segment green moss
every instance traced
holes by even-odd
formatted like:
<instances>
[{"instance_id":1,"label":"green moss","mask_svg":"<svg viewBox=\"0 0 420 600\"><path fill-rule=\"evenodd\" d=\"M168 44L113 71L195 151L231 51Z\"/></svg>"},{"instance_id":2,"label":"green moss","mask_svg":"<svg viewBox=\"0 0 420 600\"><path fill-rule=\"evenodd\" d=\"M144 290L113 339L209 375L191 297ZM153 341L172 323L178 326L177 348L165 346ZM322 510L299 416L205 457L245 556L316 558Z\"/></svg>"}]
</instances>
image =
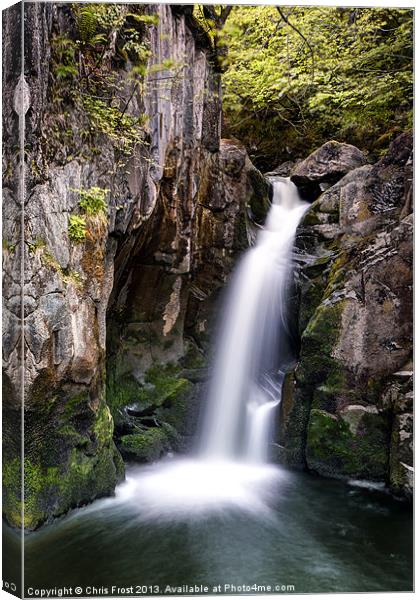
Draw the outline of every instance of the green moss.
<instances>
[{"instance_id":1,"label":"green moss","mask_svg":"<svg viewBox=\"0 0 420 600\"><path fill-rule=\"evenodd\" d=\"M388 479L389 465L389 458L388 449L390 434L390 428L387 414L366 413L362 417L359 424L357 434L357 442L353 443L353 448L356 447L359 460L360 471L355 472L366 476L368 478L386 480Z\"/></svg>"},{"instance_id":2,"label":"green moss","mask_svg":"<svg viewBox=\"0 0 420 600\"><path fill-rule=\"evenodd\" d=\"M93 431L98 441L101 445L108 443L112 436L114 427L112 417L109 408L103 401L98 410L94 426Z\"/></svg>"},{"instance_id":3,"label":"green moss","mask_svg":"<svg viewBox=\"0 0 420 600\"><path fill-rule=\"evenodd\" d=\"M21 522L21 512L22 508L21 495L21 462L20 458L7 459L3 454L2 469L3 512L7 521L12 525L18 526Z\"/></svg>"},{"instance_id":4,"label":"green moss","mask_svg":"<svg viewBox=\"0 0 420 600\"><path fill-rule=\"evenodd\" d=\"M179 372L177 369L176 374L172 374L171 369L163 369L160 367L152 367L146 374L145 380L154 386L150 391L143 389L142 400L157 405L161 405L166 402L170 402L178 397L182 393L186 392L190 386L188 380L177 377Z\"/></svg>"},{"instance_id":5,"label":"green moss","mask_svg":"<svg viewBox=\"0 0 420 600\"><path fill-rule=\"evenodd\" d=\"M317 209L311 208L305 215L302 224L305 227L317 225L322 224L322 222L319 217Z\"/></svg>"},{"instance_id":6,"label":"green moss","mask_svg":"<svg viewBox=\"0 0 420 600\"><path fill-rule=\"evenodd\" d=\"M65 284L72 283L75 287L80 289L83 285L82 277L80 273L74 270L66 268L62 268L60 264L47 247L45 243L40 243L39 241L38 245L30 244L30 252L33 254L40 252L41 263L46 267L56 272L62 279Z\"/></svg>"},{"instance_id":7,"label":"green moss","mask_svg":"<svg viewBox=\"0 0 420 600\"><path fill-rule=\"evenodd\" d=\"M321 303L330 304L329 299L330 295L342 284L346 271L345 266L347 262L347 256L344 252L336 251L329 251L311 264L306 266L303 271L304 279L302 283L301 296L301 303L299 313L299 327L302 334L312 319L316 316L316 312Z\"/></svg>"},{"instance_id":8,"label":"green moss","mask_svg":"<svg viewBox=\"0 0 420 600\"><path fill-rule=\"evenodd\" d=\"M98 497L112 493L116 484L124 475L124 468L121 457L116 449L112 439L113 423L108 408L102 399L95 412L90 407L90 399L87 390L83 390L66 401L55 394L53 398L44 397L44 403L38 403L36 411L28 412L25 418L28 440L26 447L24 466L24 527L29 530L35 529L46 520L64 513L73 507L89 502ZM4 485L4 511L7 521L14 526L21 527L20 468L19 459L4 461L3 481Z\"/></svg>"},{"instance_id":9,"label":"green moss","mask_svg":"<svg viewBox=\"0 0 420 600\"><path fill-rule=\"evenodd\" d=\"M342 251L338 255L332 264L329 272L327 282L327 286L324 293L324 297L326 298L330 297L333 292L337 289L342 286L348 277L349 273L349 262L347 253Z\"/></svg>"},{"instance_id":10,"label":"green moss","mask_svg":"<svg viewBox=\"0 0 420 600\"><path fill-rule=\"evenodd\" d=\"M24 527L29 530L34 529L53 516L57 516L66 512L69 508L83 504L103 495L112 493L116 483L121 477L121 469L119 464L118 472L114 460L115 451L111 442L104 446L94 455L89 455L77 448L73 448L66 463L59 466L45 467L26 458L24 477L25 482L24 503ZM16 520L15 515L6 512L6 516L13 525L20 525L20 518Z\"/></svg>"},{"instance_id":11,"label":"green moss","mask_svg":"<svg viewBox=\"0 0 420 600\"><path fill-rule=\"evenodd\" d=\"M199 369L207 367L207 361L203 353L199 350L197 346L193 341L188 344L188 349L184 356L182 360L182 366L187 369Z\"/></svg>"},{"instance_id":12,"label":"green moss","mask_svg":"<svg viewBox=\"0 0 420 600\"><path fill-rule=\"evenodd\" d=\"M301 291L301 300L299 308L299 330L301 335L306 328L316 309L322 300L324 288L323 276L320 273L316 278L312 278L308 281L306 280L302 286ZM305 277L307 276L306 269L305 271Z\"/></svg>"},{"instance_id":13,"label":"green moss","mask_svg":"<svg viewBox=\"0 0 420 600\"><path fill-rule=\"evenodd\" d=\"M167 431L162 428L154 427L156 428L150 428L141 433L137 433L129 435L122 436L120 440L120 449L123 454L129 458L135 459L141 462L150 462L159 459L165 451L170 450L170 444Z\"/></svg>"},{"instance_id":14,"label":"green moss","mask_svg":"<svg viewBox=\"0 0 420 600\"><path fill-rule=\"evenodd\" d=\"M59 502L58 496L61 492L60 484L63 485L64 481L60 476L59 467L50 467L44 470L41 466L33 463L29 459L25 459L24 466L24 525L25 529L33 529L47 517L44 507L45 503L44 496L56 497Z\"/></svg>"},{"instance_id":15,"label":"green moss","mask_svg":"<svg viewBox=\"0 0 420 600\"><path fill-rule=\"evenodd\" d=\"M387 474L387 426L386 419L382 415L366 413L358 417L357 422L352 423L338 415L334 415L320 409L311 409L307 437L307 456L308 466L321 474L329 476L355 476L364 478L385 480Z\"/></svg>"},{"instance_id":16,"label":"green moss","mask_svg":"<svg viewBox=\"0 0 420 600\"><path fill-rule=\"evenodd\" d=\"M304 337L311 338L309 337L316 338L324 349L330 351L337 337L337 326L339 325L343 308L343 302L336 302L338 303L321 304L316 311L313 317L309 323L304 333Z\"/></svg>"},{"instance_id":17,"label":"green moss","mask_svg":"<svg viewBox=\"0 0 420 600\"><path fill-rule=\"evenodd\" d=\"M341 368L331 354L340 334L341 316L345 304L345 300L334 303L323 303L319 305L304 332L302 336L302 346L301 359L296 373L298 380L307 383L319 383L330 377L335 380L339 379L340 375L336 371Z\"/></svg>"},{"instance_id":18,"label":"green moss","mask_svg":"<svg viewBox=\"0 0 420 600\"><path fill-rule=\"evenodd\" d=\"M84 406L89 400L89 395L88 390L84 390L74 395L68 399L65 404L65 415L69 418L75 414L79 408Z\"/></svg>"},{"instance_id":19,"label":"green moss","mask_svg":"<svg viewBox=\"0 0 420 600\"><path fill-rule=\"evenodd\" d=\"M342 463L352 459L349 446L351 438L350 428L348 424L334 415L322 410L312 409L310 415L307 440L307 452L308 462L310 466L315 466L320 460L324 464L330 464L338 470L342 470Z\"/></svg>"},{"instance_id":20,"label":"green moss","mask_svg":"<svg viewBox=\"0 0 420 600\"><path fill-rule=\"evenodd\" d=\"M175 364L156 365L146 371L144 385L126 376L110 376L110 368L108 372L108 400L117 428L117 444L124 456L130 459L145 462L156 459L169 449L176 450L182 440L182 436L186 434L186 420L188 413L193 383L180 376L182 366ZM127 405L134 405L140 416L129 416L124 409ZM156 426L148 427L151 419ZM125 434L118 437L118 431Z\"/></svg>"},{"instance_id":21,"label":"green moss","mask_svg":"<svg viewBox=\"0 0 420 600\"><path fill-rule=\"evenodd\" d=\"M324 380L321 384L316 386L313 391L312 404L312 408L320 409L334 412L337 406L337 400L342 396L344 391L346 392L346 398L352 393L347 389L346 382L346 372L342 365L331 358L328 363L328 369Z\"/></svg>"},{"instance_id":22,"label":"green moss","mask_svg":"<svg viewBox=\"0 0 420 600\"><path fill-rule=\"evenodd\" d=\"M331 302L324 292L329 279L335 277L335 273L327 270L332 260L332 254L328 253L318 259L316 263L305 269L305 281L301 291L301 304L299 314L299 328L301 332L301 349L300 360L295 371L296 386L293 392L293 398L289 402L288 414L282 435L284 442L283 456L288 465L301 466L305 464L306 445L311 450L312 438L306 439L311 408L334 412L339 397L346 384L346 370L334 356L334 348L340 335L341 327L341 317L346 301Z\"/></svg>"},{"instance_id":23,"label":"green moss","mask_svg":"<svg viewBox=\"0 0 420 600\"><path fill-rule=\"evenodd\" d=\"M40 238L36 238L36 239L28 243L29 254L34 255L36 254L38 250L44 250L46 246L46 243L44 239Z\"/></svg>"},{"instance_id":24,"label":"green moss","mask_svg":"<svg viewBox=\"0 0 420 600\"><path fill-rule=\"evenodd\" d=\"M366 412L356 417L351 413L340 416L337 412L340 401L344 399L349 403L355 393L354 387L347 382L348 375L346 369L334 356L334 347L341 333L341 315L346 301L333 304L326 302L320 304L304 332L301 361L297 373L301 385L311 390L311 408L307 432L306 455L309 467L322 474L330 476L355 476L376 479L385 479L387 469L387 420L383 415ZM329 276L335 280L342 267L336 264L336 269Z\"/></svg>"},{"instance_id":25,"label":"green moss","mask_svg":"<svg viewBox=\"0 0 420 600\"><path fill-rule=\"evenodd\" d=\"M16 244L14 244L11 242L3 238L2 243L3 252L7 252L11 254L12 256L14 253L16 248Z\"/></svg>"},{"instance_id":26,"label":"green moss","mask_svg":"<svg viewBox=\"0 0 420 600\"><path fill-rule=\"evenodd\" d=\"M137 402L142 388L142 385L138 382L130 375L121 376L109 373L110 369L109 368L108 373L107 402L114 420L117 424L121 419L120 410L125 406Z\"/></svg>"},{"instance_id":27,"label":"green moss","mask_svg":"<svg viewBox=\"0 0 420 600\"><path fill-rule=\"evenodd\" d=\"M168 424L175 428L178 431L182 432L185 427L185 421L188 413L190 392L193 390L193 384L185 379L180 379L176 388L171 393L163 405L157 409L156 414L163 422Z\"/></svg>"},{"instance_id":28,"label":"green moss","mask_svg":"<svg viewBox=\"0 0 420 600\"><path fill-rule=\"evenodd\" d=\"M49 250L45 249L44 249L41 255L41 263L45 266L49 268L58 273L61 273L61 266L59 263Z\"/></svg>"},{"instance_id":29,"label":"green moss","mask_svg":"<svg viewBox=\"0 0 420 600\"><path fill-rule=\"evenodd\" d=\"M118 418L118 410L127 405L133 403L137 404L144 410L153 406L157 408L164 405L169 407L174 403L182 396L187 394L191 387L190 381L179 377L182 368L178 365L169 364L167 365L157 365L150 368L145 375L145 385L139 382L129 375L121 376L114 373L114 375L109 374L109 382L107 396L109 406L114 417Z\"/></svg>"},{"instance_id":30,"label":"green moss","mask_svg":"<svg viewBox=\"0 0 420 600\"><path fill-rule=\"evenodd\" d=\"M267 179L257 170L257 169L253 169L248 172L248 178L251 188L251 195L248 204L251 209L253 218L258 224L263 224L270 206L270 201L269 197L270 189L270 185Z\"/></svg>"}]
</instances>

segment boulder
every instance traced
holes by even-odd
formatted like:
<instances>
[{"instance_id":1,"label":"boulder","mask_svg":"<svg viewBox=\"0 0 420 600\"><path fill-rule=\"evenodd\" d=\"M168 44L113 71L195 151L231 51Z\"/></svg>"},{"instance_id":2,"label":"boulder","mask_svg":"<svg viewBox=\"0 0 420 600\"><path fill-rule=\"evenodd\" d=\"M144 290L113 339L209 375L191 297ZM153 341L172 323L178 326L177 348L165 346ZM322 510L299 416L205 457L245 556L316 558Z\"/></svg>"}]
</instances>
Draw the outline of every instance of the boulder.
<instances>
[{"instance_id":1,"label":"boulder","mask_svg":"<svg viewBox=\"0 0 420 600\"><path fill-rule=\"evenodd\" d=\"M291 179L299 189L304 197L313 200L319 196L322 190L340 180L344 175L357 168L367 163L365 155L359 149L352 145L333 141L329 141L311 154L306 159L302 161L292 170Z\"/></svg>"},{"instance_id":2,"label":"boulder","mask_svg":"<svg viewBox=\"0 0 420 600\"><path fill-rule=\"evenodd\" d=\"M301 161L301 158L296 160L292 160L286 161L282 163L270 172L265 173L265 177L276 176L285 177L289 177L292 172L298 165Z\"/></svg>"}]
</instances>

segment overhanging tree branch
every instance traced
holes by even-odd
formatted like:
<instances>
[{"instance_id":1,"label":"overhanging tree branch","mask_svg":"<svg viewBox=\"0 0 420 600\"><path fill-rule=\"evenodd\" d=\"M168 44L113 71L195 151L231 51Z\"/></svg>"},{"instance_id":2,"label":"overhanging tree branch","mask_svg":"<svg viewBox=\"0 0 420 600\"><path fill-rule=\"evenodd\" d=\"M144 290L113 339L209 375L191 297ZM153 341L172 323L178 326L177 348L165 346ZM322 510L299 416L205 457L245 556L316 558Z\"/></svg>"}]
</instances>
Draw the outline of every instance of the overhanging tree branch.
<instances>
[{"instance_id":1,"label":"overhanging tree branch","mask_svg":"<svg viewBox=\"0 0 420 600\"><path fill-rule=\"evenodd\" d=\"M314 78L314 63L315 65L314 52L312 46L304 34L289 20L288 16L283 13L281 9L277 6L276 8L280 16L286 24L288 24L302 39L305 43L309 49L311 55L312 69L312 81Z\"/></svg>"}]
</instances>

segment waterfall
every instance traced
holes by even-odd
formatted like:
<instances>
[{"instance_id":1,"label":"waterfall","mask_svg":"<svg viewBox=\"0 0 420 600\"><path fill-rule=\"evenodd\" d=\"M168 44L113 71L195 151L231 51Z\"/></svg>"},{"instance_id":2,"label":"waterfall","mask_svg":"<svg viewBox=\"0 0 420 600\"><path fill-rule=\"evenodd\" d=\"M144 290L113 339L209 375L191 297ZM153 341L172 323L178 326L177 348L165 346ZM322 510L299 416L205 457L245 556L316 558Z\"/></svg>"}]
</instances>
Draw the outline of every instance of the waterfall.
<instances>
[{"instance_id":1,"label":"waterfall","mask_svg":"<svg viewBox=\"0 0 420 600\"><path fill-rule=\"evenodd\" d=\"M205 417L201 434L201 452L205 457L233 459L238 458L256 462L265 462L274 412L280 401L283 376L282 368L291 359L290 340L287 315L287 293L292 271L292 253L296 229L308 205L300 199L296 186L289 179L277 178L273 180L273 200L264 228L260 231L255 244L244 256L233 277L226 304L220 335L216 349L215 362Z\"/></svg>"},{"instance_id":2,"label":"waterfall","mask_svg":"<svg viewBox=\"0 0 420 600\"><path fill-rule=\"evenodd\" d=\"M142 519L159 520L190 519L209 512L234 508L271 519L272 513L270 506L273 497L277 497L279 485L291 476L282 468L268 464L268 452L275 411L280 402L284 370L293 357L293 352L288 324L287 301L293 261L292 251L296 229L308 205L301 200L295 186L287 179L276 177L273 181L273 200L264 228L260 231L255 244L244 256L234 274L229 287L216 349L216 355L203 422L199 435L199 453L189 458L168 458L147 466L131 468L124 483L117 488L115 498L108 501L117 511L119 505L134 507Z\"/></svg>"}]
</instances>

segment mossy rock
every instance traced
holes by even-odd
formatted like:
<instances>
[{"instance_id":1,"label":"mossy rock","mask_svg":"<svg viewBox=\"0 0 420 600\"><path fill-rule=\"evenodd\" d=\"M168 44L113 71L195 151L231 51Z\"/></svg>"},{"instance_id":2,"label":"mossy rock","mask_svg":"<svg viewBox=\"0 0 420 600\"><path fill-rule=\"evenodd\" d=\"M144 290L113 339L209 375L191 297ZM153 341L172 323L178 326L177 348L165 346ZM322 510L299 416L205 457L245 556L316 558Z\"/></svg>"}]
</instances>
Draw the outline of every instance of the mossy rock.
<instances>
[{"instance_id":1,"label":"mossy rock","mask_svg":"<svg viewBox=\"0 0 420 600\"><path fill-rule=\"evenodd\" d=\"M334 349L341 333L341 316L346 300L333 303L328 300L334 284L341 276L346 260L342 257L334 263L328 279L329 290L325 300L318 306L303 334L301 358L296 374L299 389L308 395L310 408L308 423L306 445L306 459L309 468L320 474L332 477L358 477L382 481L386 480L388 467L387 448L389 434L386 414L374 413L360 405L360 410L339 409L344 400L347 404L359 402L348 370L334 355Z\"/></svg>"},{"instance_id":2,"label":"mossy rock","mask_svg":"<svg viewBox=\"0 0 420 600\"><path fill-rule=\"evenodd\" d=\"M310 413L310 417L307 436L307 456L308 466L318 471L323 469L323 464L325 463L324 471L329 467L338 473L341 469L343 461L351 459L348 446L352 436L351 435L349 425L338 417L325 411L317 409L312 409Z\"/></svg>"},{"instance_id":3,"label":"mossy rock","mask_svg":"<svg viewBox=\"0 0 420 600\"><path fill-rule=\"evenodd\" d=\"M282 455L285 463L291 466L302 467L306 465L306 439L311 407L332 410L335 406L336 398L346 386L346 374L343 367L333 354L334 347L340 334L341 316L344 306L344 301L334 302L323 302L322 299L326 281L319 280L319 287L312 287L313 297L305 300L308 304L306 313L300 315L301 327L305 326L301 339L301 353L300 360L294 374L295 383L292 390L289 384L285 386L287 409L287 417L283 414L285 421L281 424L283 445ZM282 413L286 410L284 405Z\"/></svg>"},{"instance_id":4,"label":"mossy rock","mask_svg":"<svg viewBox=\"0 0 420 600\"><path fill-rule=\"evenodd\" d=\"M319 305L302 335L302 346L300 362L296 371L297 380L306 384L316 384L321 382L327 378L333 376L337 380L340 376L338 372L341 368L332 355L334 347L340 334L341 320L341 316L344 306L345 300L333 303L323 303Z\"/></svg>"},{"instance_id":5,"label":"mossy rock","mask_svg":"<svg viewBox=\"0 0 420 600\"><path fill-rule=\"evenodd\" d=\"M386 481L388 469L387 441L389 437L388 425L386 415L366 413L358 416L357 422L350 422L339 415L335 415L323 410L311 409L307 435L306 454L308 467L319 474L331 477L356 477L374 480Z\"/></svg>"},{"instance_id":6,"label":"mossy rock","mask_svg":"<svg viewBox=\"0 0 420 600\"><path fill-rule=\"evenodd\" d=\"M155 427L147 429L143 432L122 436L119 442L119 447L121 452L128 460L133 459L140 462L152 462L158 460L164 454L170 450L171 444L166 428Z\"/></svg>"},{"instance_id":7,"label":"mossy rock","mask_svg":"<svg viewBox=\"0 0 420 600\"><path fill-rule=\"evenodd\" d=\"M116 391L116 387L108 388L109 401L114 412L116 423L116 442L125 458L142 462L147 462L155 460L169 450L176 451L183 446L182 438L189 434L187 420L189 413L191 396L194 385L181 374L186 370L179 364L172 364L162 365L155 365L146 372L144 378L144 383L138 383L127 377L118 378L117 395L111 398L111 394ZM194 361L198 358L194 356L190 359ZM128 403L121 405L121 400Z\"/></svg>"},{"instance_id":8,"label":"mossy rock","mask_svg":"<svg viewBox=\"0 0 420 600\"><path fill-rule=\"evenodd\" d=\"M412 460L413 460L413 417L412 413L403 413L399 415L394 415L391 438L390 453L390 483L392 491L397 495L411 498L413 493L413 486L414 472Z\"/></svg>"},{"instance_id":9,"label":"mossy rock","mask_svg":"<svg viewBox=\"0 0 420 600\"><path fill-rule=\"evenodd\" d=\"M102 399L96 411L87 409L88 396L82 391L64 402L63 398L45 403L45 410L26 414L26 421L29 432L24 463L24 491L23 524L25 529L32 530L55 517L65 514L69 509L88 503L99 497L112 494L116 485L124 476L124 465L112 439L113 431L113 422L108 408ZM4 501L3 508L6 519L11 526L22 527L21 474L20 458L15 458L4 461L3 483L4 487Z\"/></svg>"},{"instance_id":10,"label":"mossy rock","mask_svg":"<svg viewBox=\"0 0 420 600\"><path fill-rule=\"evenodd\" d=\"M164 366L155 366L148 370L145 377L145 382L150 386L144 386L138 399L139 405L146 407L155 407L157 416L165 416L165 421L176 427L180 427L187 407L188 397L189 393L193 387L190 381L180 376L180 370L179 366L169 365Z\"/></svg>"},{"instance_id":11,"label":"mossy rock","mask_svg":"<svg viewBox=\"0 0 420 600\"><path fill-rule=\"evenodd\" d=\"M122 377L108 378L107 395L107 402L116 426L125 420L122 411L123 407L137 402L142 385L131 376L120 376Z\"/></svg>"},{"instance_id":12,"label":"mossy rock","mask_svg":"<svg viewBox=\"0 0 420 600\"><path fill-rule=\"evenodd\" d=\"M187 350L184 356L180 361L184 369L202 369L208 367L208 362L202 351L198 347L195 342L186 339Z\"/></svg>"},{"instance_id":13,"label":"mossy rock","mask_svg":"<svg viewBox=\"0 0 420 600\"><path fill-rule=\"evenodd\" d=\"M256 223L261 224L265 223L266 216L270 207L270 203L271 183L257 169L253 168L248 171L248 181L250 185L251 192L248 203L252 213L252 218Z\"/></svg>"},{"instance_id":14,"label":"mossy rock","mask_svg":"<svg viewBox=\"0 0 420 600\"><path fill-rule=\"evenodd\" d=\"M21 516L22 507L21 498L21 483L22 471L20 458L7 459L3 453L2 468L2 490L3 500L2 504L3 508L3 513L6 520L11 526L21 527Z\"/></svg>"},{"instance_id":15,"label":"mossy rock","mask_svg":"<svg viewBox=\"0 0 420 600\"><path fill-rule=\"evenodd\" d=\"M311 208L305 215L302 221L302 226L305 227L324 224L323 223L325 222L321 217L317 210L313 208Z\"/></svg>"},{"instance_id":16,"label":"mossy rock","mask_svg":"<svg viewBox=\"0 0 420 600\"><path fill-rule=\"evenodd\" d=\"M303 284L300 291L300 298L298 320L299 333L302 335L314 313L317 307L320 303L322 299L325 285L322 274L321 274L316 277L311 279Z\"/></svg>"},{"instance_id":17,"label":"mossy rock","mask_svg":"<svg viewBox=\"0 0 420 600\"><path fill-rule=\"evenodd\" d=\"M137 404L140 410L146 410L152 407L158 408L164 405L168 406L181 395L187 393L190 386L188 381L180 376L182 369L180 365L169 364L167 365L156 365L150 368L145 374L143 383L136 380L132 375L118 376L114 376L108 385L107 396L107 400L114 418L114 419L119 420L119 411L129 404Z\"/></svg>"},{"instance_id":18,"label":"mossy rock","mask_svg":"<svg viewBox=\"0 0 420 600\"><path fill-rule=\"evenodd\" d=\"M306 466L305 451L306 433L310 406L310 395L303 389L297 389L294 372L288 372L285 377L282 389L282 399L280 407L280 419L278 435L277 454L277 459L280 463L297 468L303 468Z\"/></svg>"},{"instance_id":19,"label":"mossy rock","mask_svg":"<svg viewBox=\"0 0 420 600\"><path fill-rule=\"evenodd\" d=\"M96 498L110 494L114 491L116 483L122 479L124 474L122 460L112 444L108 448L104 448L99 456L87 456L76 449L73 450L67 464L53 467L46 467L26 459L24 463L24 500L23 523L25 529L34 530L43 523L67 512L70 508L80 506L92 501ZM19 481L20 475L20 460L18 459L6 466L3 480L3 484L6 491L3 510L7 521L14 527L22 527L22 506L20 494L12 491L20 489Z\"/></svg>"}]
</instances>

